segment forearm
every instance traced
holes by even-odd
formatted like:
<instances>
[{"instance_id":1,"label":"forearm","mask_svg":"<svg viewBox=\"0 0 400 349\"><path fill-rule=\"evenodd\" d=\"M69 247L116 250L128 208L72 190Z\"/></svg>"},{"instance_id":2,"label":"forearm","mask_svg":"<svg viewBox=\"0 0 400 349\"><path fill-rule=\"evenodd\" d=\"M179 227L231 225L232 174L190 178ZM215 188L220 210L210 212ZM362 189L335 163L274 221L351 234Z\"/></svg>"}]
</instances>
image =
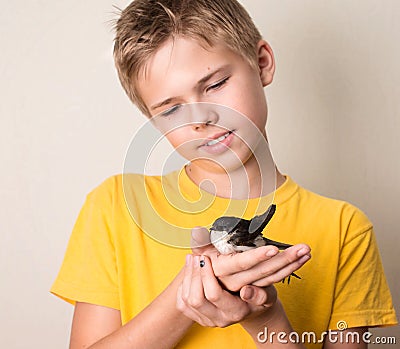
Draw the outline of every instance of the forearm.
<instances>
[{"instance_id":1,"label":"forearm","mask_svg":"<svg viewBox=\"0 0 400 349\"><path fill-rule=\"evenodd\" d=\"M279 300L265 313L257 318L251 318L244 321L241 324L246 331L250 334L258 349L259 348L272 348L299 349L305 349L304 345L299 343L299 344L292 343L288 340L290 332L293 331L292 327L287 317L283 307Z\"/></svg>"},{"instance_id":2,"label":"forearm","mask_svg":"<svg viewBox=\"0 0 400 349\"><path fill-rule=\"evenodd\" d=\"M176 295L178 287L182 279L182 273L179 273L170 285L147 307L135 317L119 329L89 347L92 349L98 349L114 347L120 349L143 348L173 348L184 335L194 322L184 316L176 307Z\"/></svg>"}]
</instances>

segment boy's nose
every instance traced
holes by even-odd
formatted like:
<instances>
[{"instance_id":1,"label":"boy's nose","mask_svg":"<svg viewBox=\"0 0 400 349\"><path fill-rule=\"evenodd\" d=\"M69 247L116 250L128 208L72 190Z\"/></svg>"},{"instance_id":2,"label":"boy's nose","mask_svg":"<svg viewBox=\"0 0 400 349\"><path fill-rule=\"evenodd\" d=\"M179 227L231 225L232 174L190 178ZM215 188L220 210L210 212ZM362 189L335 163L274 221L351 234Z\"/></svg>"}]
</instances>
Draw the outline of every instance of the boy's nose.
<instances>
[{"instance_id":1,"label":"boy's nose","mask_svg":"<svg viewBox=\"0 0 400 349\"><path fill-rule=\"evenodd\" d=\"M193 129L198 130L205 128L210 125L214 125L218 123L219 119L219 114L212 105L205 103L197 103L190 107L190 121L192 124Z\"/></svg>"},{"instance_id":2,"label":"boy's nose","mask_svg":"<svg viewBox=\"0 0 400 349\"><path fill-rule=\"evenodd\" d=\"M204 128L205 128L210 125L213 124L211 121L206 121L205 123L199 122L193 123L192 127L197 131L199 131Z\"/></svg>"}]
</instances>

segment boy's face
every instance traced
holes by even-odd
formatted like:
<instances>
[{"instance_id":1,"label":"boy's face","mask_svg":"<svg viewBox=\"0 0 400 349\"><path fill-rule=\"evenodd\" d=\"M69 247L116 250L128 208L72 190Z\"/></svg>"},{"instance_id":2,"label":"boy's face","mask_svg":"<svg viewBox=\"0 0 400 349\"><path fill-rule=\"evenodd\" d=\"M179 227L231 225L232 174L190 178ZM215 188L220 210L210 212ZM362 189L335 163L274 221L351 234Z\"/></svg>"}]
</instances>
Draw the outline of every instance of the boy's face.
<instances>
[{"instance_id":1,"label":"boy's face","mask_svg":"<svg viewBox=\"0 0 400 349\"><path fill-rule=\"evenodd\" d=\"M173 41L169 39L147 63L144 73L138 83L139 92L150 113L155 124L165 135L174 148L194 164L210 170L217 162L229 172L229 168L244 164L251 157L261 138L265 138L265 128L267 117L267 106L263 88L272 81L274 70L273 56L267 43L262 41L259 45L259 70L257 71L240 55L233 52L221 44L206 49L195 40L178 37Z\"/></svg>"}]
</instances>

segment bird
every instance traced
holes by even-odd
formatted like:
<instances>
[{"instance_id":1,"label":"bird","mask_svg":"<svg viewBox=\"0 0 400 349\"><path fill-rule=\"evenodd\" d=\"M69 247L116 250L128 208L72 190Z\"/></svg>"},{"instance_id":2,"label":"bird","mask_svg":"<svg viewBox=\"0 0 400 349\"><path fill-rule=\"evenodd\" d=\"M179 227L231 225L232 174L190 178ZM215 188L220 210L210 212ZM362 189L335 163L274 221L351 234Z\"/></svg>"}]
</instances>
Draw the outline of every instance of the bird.
<instances>
[{"instance_id":1,"label":"bird","mask_svg":"<svg viewBox=\"0 0 400 349\"><path fill-rule=\"evenodd\" d=\"M262 246L271 245L277 247L280 251L292 246L293 245L272 240L267 238L262 235L263 231L276 212L276 205L272 203L263 214L256 216L249 220L237 217L229 216L224 216L216 219L210 229L210 240L220 254L226 255L249 250ZM288 283L290 283L290 276L293 276L299 279L301 278L293 272L288 278ZM281 281L284 282L285 278Z\"/></svg>"}]
</instances>

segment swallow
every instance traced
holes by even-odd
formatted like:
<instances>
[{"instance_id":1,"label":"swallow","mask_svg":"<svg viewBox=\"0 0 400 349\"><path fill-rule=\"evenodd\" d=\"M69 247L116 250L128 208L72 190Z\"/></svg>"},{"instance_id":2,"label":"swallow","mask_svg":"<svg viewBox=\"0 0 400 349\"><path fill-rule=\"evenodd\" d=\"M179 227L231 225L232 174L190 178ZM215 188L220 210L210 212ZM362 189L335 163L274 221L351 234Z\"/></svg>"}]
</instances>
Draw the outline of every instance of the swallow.
<instances>
[{"instance_id":1,"label":"swallow","mask_svg":"<svg viewBox=\"0 0 400 349\"><path fill-rule=\"evenodd\" d=\"M229 216L224 216L216 219L210 229L210 238L212 243L220 253L225 255L250 250L262 246L271 245L277 247L280 251L292 246L292 245L268 239L261 234L273 216L276 210L276 205L272 204L266 211L266 212L249 220L241 218ZM290 281L290 276L293 276L299 279L301 278L293 272L288 278L288 284Z\"/></svg>"}]
</instances>

